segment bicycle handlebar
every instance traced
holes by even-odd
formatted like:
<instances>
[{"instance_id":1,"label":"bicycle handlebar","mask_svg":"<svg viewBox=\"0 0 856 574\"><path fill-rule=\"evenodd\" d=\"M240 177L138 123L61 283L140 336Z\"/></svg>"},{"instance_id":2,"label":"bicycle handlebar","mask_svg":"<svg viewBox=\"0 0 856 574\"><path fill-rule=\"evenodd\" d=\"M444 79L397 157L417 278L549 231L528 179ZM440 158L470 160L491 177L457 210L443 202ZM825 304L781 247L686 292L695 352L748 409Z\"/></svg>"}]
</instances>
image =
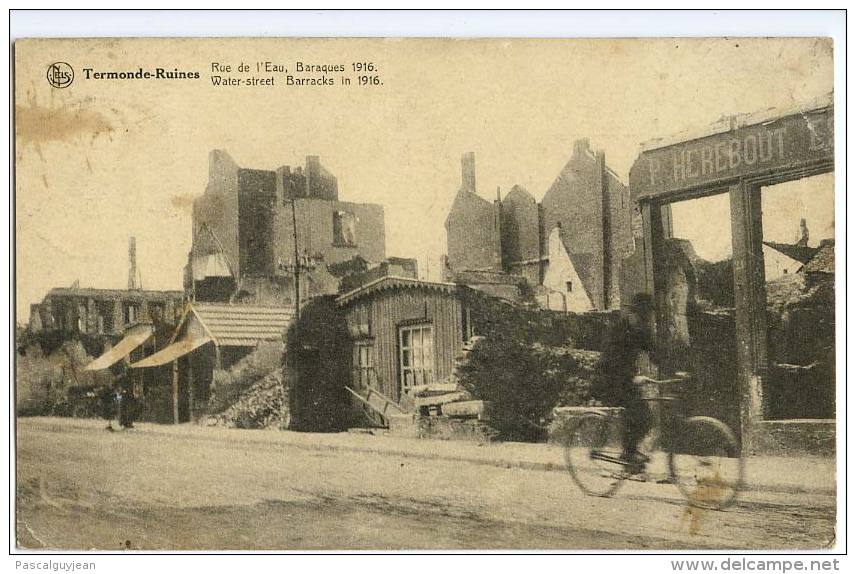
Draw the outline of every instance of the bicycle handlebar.
<instances>
[{"instance_id":1,"label":"bicycle handlebar","mask_svg":"<svg viewBox=\"0 0 856 574\"><path fill-rule=\"evenodd\" d=\"M685 373L680 373L680 375L686 375L684 376L679 376L675 378L667 379L655 379L650 377L644 376L640 376L634 377L634 382L639 383L651 383L664 385L667 384L671 384L684 383L690 380L691 376Z\"/></svg>"}]
</instances>

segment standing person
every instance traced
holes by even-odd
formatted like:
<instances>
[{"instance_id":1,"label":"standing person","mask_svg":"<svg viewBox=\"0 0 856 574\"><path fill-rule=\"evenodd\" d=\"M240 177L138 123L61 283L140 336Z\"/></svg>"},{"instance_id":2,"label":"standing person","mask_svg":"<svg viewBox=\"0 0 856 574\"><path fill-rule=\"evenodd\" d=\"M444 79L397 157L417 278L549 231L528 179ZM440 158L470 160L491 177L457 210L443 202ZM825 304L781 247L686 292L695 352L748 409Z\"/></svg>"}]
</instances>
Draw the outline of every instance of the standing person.
<instances>
[{"instance_id":1,"label":"standing person","mask_svg":"<svg viewBox=\"0 0 856 574\"><path fill-rule=\"evenodd\" d=\"M112 425L112 420L118 416L117 408L118 404L117 400L115 382L113 385L104 387L100 393L100 402L102 417L107 421L107 425L105 429L111 432L115 430Z\"/></svg>"},{"instance_id":2,"label":"standing person","mask_svg":"<svg viewBox=\"0 0 856 574\"><path fill-rule=\"evenodd\" d=\"M638 451L639 445L650 429L652 418L648 405L643 399L638 383L638 365L646 354L650 357L654 352L653 329L654 310L652 297L646 293L638 293L633 297L629 310L622 313L615 325L610 330L608 340L605 346L599 366L601 377L601 388L596 390L600 400L605 404L623 407L623 450L622 459L628 463L627 470L630 474L642 474L649 458Z\"/></svg>"},{"instance_id":3,"label":"standing person","mask_svg":"<svg viewBox=\"0 0 856 574\"><path fill-rule=\"evenodd\" d=\"M119 420L120 426L126 429L134 428L133 424L135 416L135 401L133 391L133 386L127 375L124 375L121 380L120 392L121 394L121 404Z\"/></svg>"}]
</instances>

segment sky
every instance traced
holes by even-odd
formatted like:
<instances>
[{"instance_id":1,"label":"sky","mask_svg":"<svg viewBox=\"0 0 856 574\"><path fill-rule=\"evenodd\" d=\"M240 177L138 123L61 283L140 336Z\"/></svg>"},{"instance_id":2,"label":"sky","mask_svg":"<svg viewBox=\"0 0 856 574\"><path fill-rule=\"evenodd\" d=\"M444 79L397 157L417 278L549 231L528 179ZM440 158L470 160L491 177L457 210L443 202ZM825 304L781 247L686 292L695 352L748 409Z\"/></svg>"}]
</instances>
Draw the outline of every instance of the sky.
<instances>
[{"instance_id":1,"label":"sky","mask_svg":"<svg viewBox=\"0 0 856 574\"><path fill-rule=\"evenodd\" d=\"M440 40L285 39L18 41L15 52L16 172L16 307L20 322L51 287L79 285L114 289L127 286L127 237L136 235L138 265L144 289L182 289L182 271L191 245L191 199L205 192L209 150L224 149L243 167L263 169L302 165L306 155L319 155L326 168L338 177L340 200L379 203L385 207L387 255L414 257L436 263L445 251L445 217L460 184L460 155L475 151L477 193L490 200L519 183L540 200L571 155L575 139L587 138L624 182L643 141L704 127L726 115L792 106L832 92L832 43L816 39L740 39L703 40ZM276 62L292 69L297 61L322 65L372 61L383 85L343 87L213 86L210 80L212 61L237 67L240 62ZM765 231L777 241L794 240L803 211L814 240L831 235L832 207L831 176L794 183L765 200ZM730 240L710 208L677 207L675 234L691 239L703 258L726 257ZM200 81L85 80L83 70L135 70L156 67L200 71ZM49 63L67 61L75 70L75 80L67 89L53 89L44 77ZM727 201L718 203L727 225Z\"/></svg>"},{"instance_id":2,"label":"sky","mask_svg":"<svg viewBox=\"0 0 856 574\"><path fill-rule=\"evenodd\" d=\"M762 240L780 243L796 243L801 237L800 219L805 219L809 235L808 246L817 247L822 239L834 238L834 176L830 173L762 188ZM732 256L730 209L729 195L725 193L672 204L673 230L674 236L690 240L699 256L710 261L718 261Z\"/></svg>"}]
</instances>

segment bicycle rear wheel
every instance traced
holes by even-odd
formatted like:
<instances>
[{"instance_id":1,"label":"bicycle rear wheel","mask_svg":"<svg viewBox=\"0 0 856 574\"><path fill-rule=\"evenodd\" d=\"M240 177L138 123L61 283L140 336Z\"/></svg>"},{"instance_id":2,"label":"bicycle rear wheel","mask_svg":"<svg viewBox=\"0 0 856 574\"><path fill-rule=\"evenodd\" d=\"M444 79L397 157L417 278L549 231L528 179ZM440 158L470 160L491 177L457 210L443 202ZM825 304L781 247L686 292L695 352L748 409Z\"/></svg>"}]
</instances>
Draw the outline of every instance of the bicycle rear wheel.
<instances>
[{"instance_id":1,"label":"bicycle rear wheel","mask_svg":"<svg viewBox=\"0 0 856 574\"><path fill-rule=\"evenodd\" d=\"M625 474L620 459L623 450L622 431L620 419L597 412L589 412L582 415L571 427L565 446L565 461L572 480L585 493L592 496L607 497L613 495L620 486Z\"/></svg>"},{"instance_id":2,"label":"bicycle rear wheel","mask_svg":"<svg viewBox=\"0 0 856 574\"><path fill-rule=\"evenodd\" d=\"M676 485L691 505L703 508L716 509L723 509L734 503L743 485L744 463L736 437L729 427L722 422L711 417L698 416L686 419L681 426L681 432L669 455L669 466L672 477Z\"/></svg>"}]
</instances>

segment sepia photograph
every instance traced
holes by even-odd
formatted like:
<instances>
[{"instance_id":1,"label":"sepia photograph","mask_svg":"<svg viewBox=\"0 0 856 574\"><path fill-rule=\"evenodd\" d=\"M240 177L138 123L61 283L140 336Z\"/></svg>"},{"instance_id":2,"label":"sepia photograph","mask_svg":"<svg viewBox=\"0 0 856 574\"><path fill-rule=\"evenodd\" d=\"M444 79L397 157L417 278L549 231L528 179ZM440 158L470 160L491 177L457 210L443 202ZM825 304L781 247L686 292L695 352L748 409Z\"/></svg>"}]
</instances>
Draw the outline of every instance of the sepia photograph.
<instances>
[{"instance_id":1,"label":"sepia photograph","mask_svg":"<svg viewBox=\"0 0 856 574\"><path fill-rule=\"evenodd\" d=\"M845 110L835 110L834 56L839 47L830 37L720 37L606 38L23 38L13 41L13 257L13 552L358 551L827 551L840 547L838 474L845 402L836 367L836 277L836 230L835 127Z\"/></svg>"}]
</instances>

